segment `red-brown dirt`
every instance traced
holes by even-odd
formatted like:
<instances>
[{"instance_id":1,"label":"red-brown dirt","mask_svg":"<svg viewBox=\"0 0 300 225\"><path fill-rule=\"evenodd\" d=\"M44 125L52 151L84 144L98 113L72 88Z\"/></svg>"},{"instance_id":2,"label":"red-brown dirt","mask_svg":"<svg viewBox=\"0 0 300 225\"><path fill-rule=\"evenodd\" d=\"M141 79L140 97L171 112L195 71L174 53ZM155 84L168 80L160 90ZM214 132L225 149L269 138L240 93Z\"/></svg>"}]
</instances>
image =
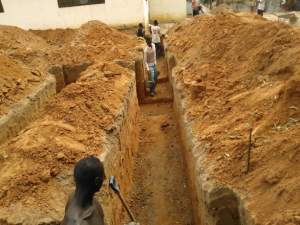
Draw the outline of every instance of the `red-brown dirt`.
<instances>
[{"instance_id":1,"label":"red-brown dirt","mask_svg":"<svg viewBox=\"0 0 300 225\"><path fill-rule=\"evenodd\" d=\"M3 114L17 102L35 89L37 84L45 79L48 70L54 64L62 66L66 64L70 65L91 61L92 65L82 72L78 81L67 86L52 100L40 114L38 119L20 132L18 136L0 146L0 223L27 224L56 223L61 219L67 195L70 191L70 184L62 191L63 182L68 182L72 176L70 172L75 162L84 156L91 155L99 156L103 151L105 137L115 131L118 125L115 124L120 118L128 94L132 92L134 78L132 70L128 69L132 67L132 62L138 53L134 48L139 44L134 37L124 34L99 22L92 21L75 30L60 31L46 31L51 36L52 42L44 39L30 32L14 27L0 26L1 51L0 64L2 71L0 75L0 87L10 86L7 90L1 89L1 102L0 109ZM122 142L125 147L133 147L136 137L132 133L132 137ZM62 43L57 40L59 35L63 37ZM44 33L42 31L38 34L43 37ZM34 85L30 85L35 77ZM132 107L136 107L132 99ZM139 110L135 108L131 114ZM122 122L126 123L127 118ZM120 175L126 172L121 171Z\"/></svg>"},{"instance_id":2,"label":"red-brown dirt","mask_svg":"<svg viewBox=\"0 0 300 225\"><path fill-rule=\"evenodd\" d=\"M254 218L255 224L271 225L300 224L300 125L300 31L285 24L271 22L255 16L246 14L238 15L231 13L220 13L212 16L200 16L186 21L172 28L168 38L169 48L176 56L179 62L174 74L178 84L177 90L182 91L182 97L188 102L186 114L189 120L193 122L193 133L201 144L199 151L205 151L207 155L205 163L213 180L230 186L247 196L246 203ZM253 128L253 144L251 166L250 172L245 175L246 159L246 154L248 147L249 128Z\"/></svg>"},{"instance_id":3,"label":"red-brown dirt","mask_svg":"<svg viewBox=\"0 0 300 225\"><path fill-rule=\"evenodd\" d=\"M102 150L98 147L102 145L105 132L112 132L114 128L113 125L120 107L124 100L124 96L128 93L129 84L132 74L126 69L120 66L110 63L101 63L92 66L85 72L80 80L75 83L69 85L50 102L40 115L40 118L21 132L19 136L13 139L0 147L0 169L1 173L0 186L0 205L4 208L17 202L32 207L35 205L46 208L49 200L49 183L64 169L68 168L76 162L80 158L87 155L94 155L98 156ZM105 72L109 70L109 75Z\"/></svg>"},{"instance_id":4,"label":"red-brown dirt","mask_svg":"<svg viewBox=\"0 0 300 225\"><path fill-rule=\"evenodd\" d=\"M133 36L124 33L110 27L98 21L91 21L76 29L59 30L31 31L45 39L54 49L50 55L51 61L58 63L63 63L67 64L80 63L87 61L114 60L118 59L125 60L134 60L137 55L136 48L138 39Z\"/></svg>"},{"instance_id":5,"label":"red-brown dirt","mask_svg":"<svg viewBox=\"0 0 300 225\"><path fill-rule=\"evenodd\" d=\"M37 70L31 69L30 67L26 66L22 63L4 55L0 54L0 116L4 114L8 111L10 107L26 95L30 94L32 89L37 85L45 78L45 74L42 73Z\"/></svg>"},{"instance_id":6,"label":"red-brown dirt","mask_svg":"<svg viewBox=\"0 0 300 225\"><path fill-rule=\"evenodd\" d=\"M29 32L16 27L6 26L0 26L0 50L1 54L0 63L1 68L0 77L0 85L1 89L0 102L0 114L7 113L8 108L21 99L33 91L37 86L41 82L46 78L49 69L54 65L66 65L80 64L88 62L95 63L108 60L122 60L128 62L133 61L138 54L135 48L139 44L134 36L127 35L100 22L95 21L91 21L76 29L36 31Z\"/></svg>"}]
</instances>

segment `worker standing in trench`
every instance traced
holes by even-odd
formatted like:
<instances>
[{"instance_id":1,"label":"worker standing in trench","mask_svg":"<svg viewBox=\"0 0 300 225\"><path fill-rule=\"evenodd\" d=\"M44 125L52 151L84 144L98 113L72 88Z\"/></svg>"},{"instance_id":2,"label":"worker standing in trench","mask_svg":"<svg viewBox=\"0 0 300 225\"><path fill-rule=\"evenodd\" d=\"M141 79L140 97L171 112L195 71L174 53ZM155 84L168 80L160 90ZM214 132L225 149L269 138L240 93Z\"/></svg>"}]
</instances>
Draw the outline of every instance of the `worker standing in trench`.
<instances>
[{"instance_id":1,"label":"worker standing in trench","mask_svg":"<svg viewBox=\"0 0 300 225\"><path fill-rule=\"evenodd\" d=\"M266 3L265 0L257 0L257 14L261 16L263 16L264 10L265 12L265 7Z\"/></svg>"},{"instance_id":2,"label":"worker standing in trench","mask_svg":"<svg viewBox=\"0 0 300 225\"><path fill-rule=\"evenodd\" d=\"M201 5L198 0L192 0L192 12L193 14L191 15L196 16L201 14L199 13L204 14L204 12Z\"/></svg>"},{"instance_id":3,"label":"worker standing in trench","mask_svg":"<svg viewBox=\"0 0 300 225\"><path fill-rule=\"evenodd\" d=\"M138 25L138 29L136 35L137 33L137 37L139 37L144 38L145 36L145 32L144 27L142 23L139 23Z\"/></svg>"},{"instance_id":4,"label":"worker standing in trench","mask_svg":"<svg viewBox=\"0 0 300 225\"><path fill-rule=\"evenodd\" d=\"M103 183L105 176L104 169L103 165L98 158L94 157L87 157L82 159L75 165L74 174L76 189L74 193L70 197L66 206L65 211L65 215L61 225L104 225L104 215L103 210L101 206L98 201L94 197L95 193L99 191Z\"/></svg>"},{"instance_id":5,"label":"worker standing in trench","mask_svg":"<svg viewBox=\"0 0 300 225\"><path fill-rule=\"evenodd\" d=\"M157 20L154 20L154 25L149 24L150 28L150 32L152 36L152 42L154 43L156 50L156 57L158 58L160 57L161 49L161 41L160 37L161 33L161 28L160 30L159 24Z\"/></svg>"},{"instance_id":6,"label":"worker standing in trench","mask_svg":"<svg viewBox=\"0 0 300 225\"><path fill-rule=\"evenodd\" d=\"M144 62L148 73L149 79L150 96L155 96L156 92L155 91L157 83L157 73L158 75L157 67L156 48L154 44L152 42L151 37L147 36L145 39L147 45L144 50Z\"/></svg>"}]
</instances>

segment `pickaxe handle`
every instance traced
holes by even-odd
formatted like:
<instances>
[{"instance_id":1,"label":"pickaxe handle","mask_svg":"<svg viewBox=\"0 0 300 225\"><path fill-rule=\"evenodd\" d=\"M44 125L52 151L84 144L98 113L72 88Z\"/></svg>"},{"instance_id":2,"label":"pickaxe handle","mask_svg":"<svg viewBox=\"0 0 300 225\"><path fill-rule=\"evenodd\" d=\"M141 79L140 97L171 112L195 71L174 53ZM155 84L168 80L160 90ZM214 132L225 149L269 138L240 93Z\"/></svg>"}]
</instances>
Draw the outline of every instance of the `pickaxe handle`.
<instances>
[{"instance_id":1,"label":"pickaxe handle","mask_svg":"<svg viewBox=\"0 0 300 225\"><path fill-rule=\"evenodd\" d=\"M120 192L116 192L121 201L127 212L133 222L136 222L136 220L133 214L129 208L122 195Z\"/></svg>"}]
</instances>

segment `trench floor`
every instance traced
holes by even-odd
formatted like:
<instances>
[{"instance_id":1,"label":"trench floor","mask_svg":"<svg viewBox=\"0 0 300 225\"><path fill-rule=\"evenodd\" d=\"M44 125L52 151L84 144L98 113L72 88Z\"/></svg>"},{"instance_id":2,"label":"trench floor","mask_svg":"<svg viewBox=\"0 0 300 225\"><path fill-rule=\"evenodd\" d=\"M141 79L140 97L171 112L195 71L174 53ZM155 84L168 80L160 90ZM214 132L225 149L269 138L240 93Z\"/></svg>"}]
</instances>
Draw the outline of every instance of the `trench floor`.
<instances>
[{"instance_id":1,"label":"trench floor","mask_svg":"<svg viewBox=\"0 0 300 225\"><path fill-rule=\"evenodd\" d=\"M192 210L187 179L182 153L182 146L180 140L180 136L174 115L172 102L168 103L160 103L141 105L142 116L140 123L140 137L139 150L135 160L133 183L134 181L133 194L130 200L130 204L134 213L141 225L192 225Z\"/></svg>"}]
</instances>

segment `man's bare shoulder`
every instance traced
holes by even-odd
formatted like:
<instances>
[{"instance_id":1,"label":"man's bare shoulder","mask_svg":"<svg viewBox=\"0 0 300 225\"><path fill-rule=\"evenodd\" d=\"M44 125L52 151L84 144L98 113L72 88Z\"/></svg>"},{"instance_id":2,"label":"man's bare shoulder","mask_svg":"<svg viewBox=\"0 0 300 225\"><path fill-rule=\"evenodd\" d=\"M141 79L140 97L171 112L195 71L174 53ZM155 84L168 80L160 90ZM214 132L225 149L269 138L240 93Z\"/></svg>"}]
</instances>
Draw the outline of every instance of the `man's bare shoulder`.
<instances>
[{"instance_id":1,"label":"man's bare shoulder","mask_svg":"<svg viewBox=\"0 0 300 225\"><path fill-rule=\"evenodd\" d=\"M65 216L61 224L62 225L104 225L104 215L103 210L101 206L98 202L98 201L94 199L93 204L87 208L83 209L77 206L74 197L74 195L71 195L65 210Z\"/></svg>"}]
</instances>

